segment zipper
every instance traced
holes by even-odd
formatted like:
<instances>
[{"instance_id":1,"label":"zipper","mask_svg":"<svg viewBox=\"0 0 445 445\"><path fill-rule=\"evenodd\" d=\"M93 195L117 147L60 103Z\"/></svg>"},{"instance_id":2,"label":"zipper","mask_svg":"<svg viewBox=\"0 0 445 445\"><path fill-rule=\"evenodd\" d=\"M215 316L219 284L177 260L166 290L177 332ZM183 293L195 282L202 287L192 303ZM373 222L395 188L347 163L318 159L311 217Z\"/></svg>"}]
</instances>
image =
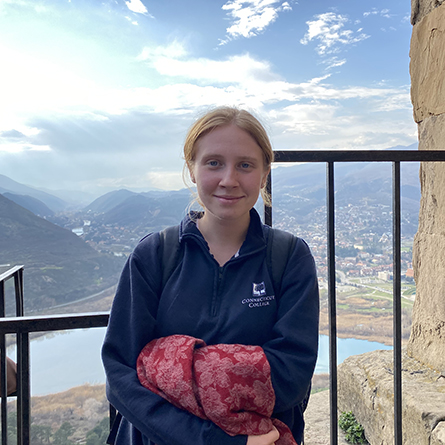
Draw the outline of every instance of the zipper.
<instances>
[{"instance_id":1,"label":"zipper","mask_svg":"<svg viewBox=\"0 0 445 445\"><path fill-rule=\"evenodd\" d=\"M243 260L265 249L266 249L266 245L260 247L246 254L232 258L228 261L221 267L216 260L211 254L204 240L200 237L195 234L190 234L186 235L195 239L204 251L215 264L217 268L217 277L216 282L213 288L212 302L211 304L210 313L212 317L216 317L218 315L218 311L220 304L220 296L221 286L223 282L224 274L225 270L227 266Z\"/></svg>"},{"instance_id":2,"label":"zipper","mask_svg":"<svg viewBox=\"0 0 445 445\"><path fill-rule=\"evenodd\" d=\"M211 314L214 318L217 314L220 301L220 292L221 284L223 279L224 269L226 265L222 266L218 266L218 274L217 281L216 285L214 289L214 293L213 297Z\"/></svg>"}]
</instances>

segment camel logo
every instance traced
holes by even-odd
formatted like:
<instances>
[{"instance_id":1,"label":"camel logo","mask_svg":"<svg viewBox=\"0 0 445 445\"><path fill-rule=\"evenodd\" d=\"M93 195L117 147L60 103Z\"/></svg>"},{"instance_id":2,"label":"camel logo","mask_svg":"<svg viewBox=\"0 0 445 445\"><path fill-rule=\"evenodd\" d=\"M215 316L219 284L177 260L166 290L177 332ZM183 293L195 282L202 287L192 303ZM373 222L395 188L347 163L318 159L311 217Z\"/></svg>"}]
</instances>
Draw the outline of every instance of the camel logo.
<instances>
[{"instance_id":1,"label":"camel logo","mask_svg":"<svg viewBox=\"0 0 445 445\"><path fill-rule=\"evenodd\" d=\"M253 290L252 295L256 297L263 296L267 295L266 294L266 289L264 281L260 283L253 283Z\"/></svg>"}]
</instances>

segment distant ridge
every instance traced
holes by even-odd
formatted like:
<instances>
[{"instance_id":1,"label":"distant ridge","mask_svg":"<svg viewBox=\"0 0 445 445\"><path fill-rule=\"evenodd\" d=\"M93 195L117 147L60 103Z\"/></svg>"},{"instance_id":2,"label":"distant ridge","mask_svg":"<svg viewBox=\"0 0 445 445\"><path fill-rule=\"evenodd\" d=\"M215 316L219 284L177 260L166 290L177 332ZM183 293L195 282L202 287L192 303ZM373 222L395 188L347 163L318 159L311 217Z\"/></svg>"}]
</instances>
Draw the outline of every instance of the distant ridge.
<instances>
[{"instance_id":1,"label":"distant ridge","mask_svg":"<svg viewBox=\"0 0 445 445\"><path fill-rule=\"evenodd\" d=\"M110 192L103 195L96 199L83 210L88 211L92 211L96 213L104 213L109 211L126 200L128 198L137 194L128 190L124 189L119 190Z\"/></svg>"},{"instance_id":2,"label":"distant ridge","mask_svg":"<svg viewBox=\"0 0 445 445\"><path fill-rule=\"evenodd\" d=\"M418 142L416 142L408 146L404 146L400 145L393 147L385 149L386 150L418 150Z\"/></svg>"},{"instance_id":3,"label":"distant ridge","mask_svg":"<svg viewBox=\"0 0 445 445\"><path fill-rule=\"evenodd\" d=\"M9 199L24 208L30 211L36 215L41 217L45 217L54 215L53 211L41 201L37 199L27 195L21 195L15 194L8 192L4 193L3 192L3 196Z\"/></svg>"},{"instance_id":4,"label":"distant ridge","mask_svg":"<svg viewBox=\"0 0 445 445\"><path fill-rule=\"evenodd\" d=\"M147 231L157 230L168 225L173 225L178 224L185 214L191 199L190 190L186 190L163 192L149 192L131 195L103 214L98 216L97 220L104 224L114 224L127 227L138 232L145 227Z\"/></svg>"},{"instance_id":5,"label":"distant ridge","mask_svg":"<svg viewBox=\"0 0 445 445\"><path fill-rule=\"evenodd\" d=\"M39 200L42 202L54 212L57 212L65 209L68 205L65 201L53 195L19 183L11 179L6 176L0 174L0 193L3 194L8 192L13 194L30 196Z\"/></svg>"}]
</instances>

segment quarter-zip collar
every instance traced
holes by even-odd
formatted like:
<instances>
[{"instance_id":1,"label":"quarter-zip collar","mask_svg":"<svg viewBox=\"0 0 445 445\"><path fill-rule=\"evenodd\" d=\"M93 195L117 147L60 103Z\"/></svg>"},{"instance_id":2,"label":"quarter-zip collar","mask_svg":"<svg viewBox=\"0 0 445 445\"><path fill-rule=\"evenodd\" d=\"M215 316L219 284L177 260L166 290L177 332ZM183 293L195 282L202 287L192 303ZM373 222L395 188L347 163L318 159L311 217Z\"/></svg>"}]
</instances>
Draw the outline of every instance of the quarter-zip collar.
<instances>
[{"instance_id":1,"label":"quarter-zip collar","mask_svg":"<svg viewBox=\"0 0 445 445\"><path fill-rule=\"evenodd\" d=\"M250 211L250 222L245 241L243 243L239 251L239 255L234 259L237 259L257 252L260 250L265 249L266 243L265 229L257 212L253 207ZM181 222L179 232L179 238L180 242L185 241L189 239L193 239L199 243L203 243L208 250L208 246L203 236L197 227L196 222L202 215L202 213L194 212L190 214Z\"/></svg>"}]
</instances>

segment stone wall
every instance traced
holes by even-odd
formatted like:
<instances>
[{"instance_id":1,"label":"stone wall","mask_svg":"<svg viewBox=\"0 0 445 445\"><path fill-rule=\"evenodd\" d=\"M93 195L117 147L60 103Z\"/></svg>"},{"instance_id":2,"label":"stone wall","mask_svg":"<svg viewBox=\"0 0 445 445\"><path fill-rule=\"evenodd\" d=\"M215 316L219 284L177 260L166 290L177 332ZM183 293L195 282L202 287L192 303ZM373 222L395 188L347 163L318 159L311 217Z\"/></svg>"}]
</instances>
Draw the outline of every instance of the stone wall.
<instances>
[{"instance_id":1,"label":"stone wall","mask_svg":"<svg viewBox=\"0 0 445 445\"><path fill-rule=\"evenodd\" d=\"M422 194L418 229L413 246L413 262L417 291L413 312L413 324L407 351L402 353L402 383L403 387L402 404L402 444L407 445L445 445L445 163L422 163L420 171ZM411 90L414 118L418 124L419 150L445 150L445 0L412 0L412 19L413 29L410 54ZM394 443L394 418L393 359L391 351L375 351L370 353L350 357L339 366L338 379L338 401L340 411L353 411L357 419L364 427L366 436L371 445L389 445Z\"/></svg>"},{"instance_id":2,"label":"stone wall","mask_svg":"<svg viewBox=\"0 0 445 445\"><path fill-rule=\"evenodd\" d=\"M408 349L409 354L429 366L437 370L445 370L445 165L441 163L422 163L420 171L422 193L418 232L415 238L413 250L413 265L417 289L416 301L413 310L413 324ZM445 2L437 0L412 0L412 17L413 29L410 52L411 94L415 120L418 124L420 150L445 150Z\"/></svg>"},{"instance_id":3,"label":"stone wall","mask_svg":"<svg viewBox=\"0 0 445 445\"><path fill-rule=\"evenodd\" d=\"M338 379L339 399L338 397L339 412L352 411L358 422L364 426L366 438L371 445L394 445L394 408L393 385L393 351L374 351L369 353L349 357L339 366ZM407 445L445 445L445 379L432 369L427 368L417 360L409 357L402 351L402 376L403 386L402 409L402 444Z\"/></svg>"}]
</instances>

